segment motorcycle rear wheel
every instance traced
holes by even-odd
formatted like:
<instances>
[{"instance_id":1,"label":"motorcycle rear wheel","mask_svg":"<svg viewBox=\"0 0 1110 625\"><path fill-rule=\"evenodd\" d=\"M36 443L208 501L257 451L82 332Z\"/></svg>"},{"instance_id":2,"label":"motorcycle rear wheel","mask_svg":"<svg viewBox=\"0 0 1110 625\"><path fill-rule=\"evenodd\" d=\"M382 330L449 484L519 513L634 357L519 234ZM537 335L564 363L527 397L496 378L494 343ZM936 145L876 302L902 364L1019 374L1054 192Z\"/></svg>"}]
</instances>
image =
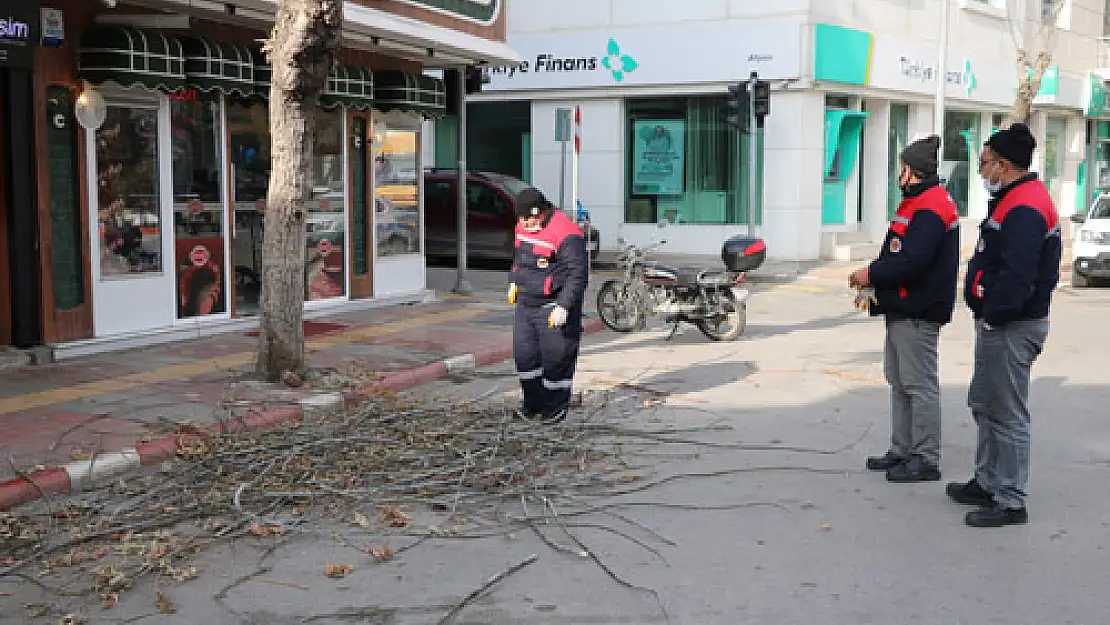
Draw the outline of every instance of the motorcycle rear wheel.
<instances>
[{"instance_id":1,"label":"motorcycle rear wheel","mask_svg":"<svg viewBox=\"0 0 1110 625\"><path fill-rule=\"evenodd\" d=\"M694 323L706 337L714 341L735 341L741 336L746 328L746 303L738 303L731 293L719 295L724 314L717 317L699 319ZM724 323L728 324L726 329L721 329Z\"/></svg>"},{"instance_id":2,"label":"motorcycle rear wheel","mask_svg":"<svg viewBox=\"0 0 1110 625\"><path fill-rule=\"evenodd\" d=\"M631 285L626 282L608 282L599 289L596 300L598 314L605 325L612 331L623 333L631 333L641 326L644 321L644 316Z\"/></svg>"}]
</instances>

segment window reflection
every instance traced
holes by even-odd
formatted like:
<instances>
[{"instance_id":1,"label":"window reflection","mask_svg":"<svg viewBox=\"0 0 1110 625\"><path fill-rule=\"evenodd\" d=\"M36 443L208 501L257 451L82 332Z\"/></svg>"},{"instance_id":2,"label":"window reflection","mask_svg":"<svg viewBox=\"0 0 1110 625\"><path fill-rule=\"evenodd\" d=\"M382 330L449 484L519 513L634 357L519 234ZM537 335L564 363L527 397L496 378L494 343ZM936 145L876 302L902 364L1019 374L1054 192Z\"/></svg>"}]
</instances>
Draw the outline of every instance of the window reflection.
<instances>
[{"instance_id":1,"label":"window reflection","mask_svg":"<svg viewBox=\"0 0 1110 625\"><path fill-rule=\"evenodd\" d=\"M175 264L177 269L178 313L180 318L226 312L226 288L224 284L224 258L223 211L220 170L222 147L218 100L213 97L202 101L171 101L171 148L173 156L174 216L175 224Z\"/></svg>"},{"instance_id":2,"label":"window reflection","mask_svg":"<svg viewBox=\"0 0 1110 625\"><path fill-rule=\"evenodd\" d=\"M312 190L306 222L305 285L305 300L317 300L344 296L346 279L344 247L346 226L345 221L345 188L342 154L344 113L341 109L329 111L317 110L312 163Z\"/></svg>"},{"instance_id":3,"label":"window reflection","mask_svg":"<svg viewBox=\"0 0 1110 625\"><path fill-rule=\"evenodd\" d=\"M96 132L99 246L102 278L162 272L162 255L160 209L158 185L157 110L108 106L105 122Z\"/></svg>"},{"instance_id":4,"label":"window reflection","mask_svg":"<svg viewBox=\"0 0 1110 625\"><path fill-rule=\"evenodd\" d=\"M392 256L420 252L420 226L418 174L419 170L418 151L420 144L419 132L408 130L390 130L384 133L384 140L375 157L375 214L377 250L378 256Z\"/></svg>"}]
</instances>

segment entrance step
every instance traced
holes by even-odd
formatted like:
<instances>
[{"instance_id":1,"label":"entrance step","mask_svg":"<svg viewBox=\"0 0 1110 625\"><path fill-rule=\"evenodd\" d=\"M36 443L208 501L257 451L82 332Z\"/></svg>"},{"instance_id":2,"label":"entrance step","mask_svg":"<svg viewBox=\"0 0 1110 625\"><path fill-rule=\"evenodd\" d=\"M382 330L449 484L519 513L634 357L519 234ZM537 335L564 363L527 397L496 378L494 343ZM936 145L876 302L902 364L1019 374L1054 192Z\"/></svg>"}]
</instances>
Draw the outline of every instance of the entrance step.
<instances>
[{"instance_id":1,"label":"entrance step","mask_svg":"<svg viewBox=\"0 0 1110 625\"><path fill-rule=\"evenodd\" d=\"M41 365L55 362L53 348L48 346L39 346L28 349L19 349L11 347L0 347L0 371L9 370L30 365Z\"/></svg>"},{"instance_id":2,"label":"entrance step","mask_svg":"<svg viewBox=\"0 0 1110 625\"><path fill-rule=\"evenodd\" d=\"M849 261L862 261L874 259L878 254L880 244L871 241L867 234L860 232L837 232L833 233L824 233L825 243L823 250L825 259L844 262Z\"/></svg>"}]
</instances>

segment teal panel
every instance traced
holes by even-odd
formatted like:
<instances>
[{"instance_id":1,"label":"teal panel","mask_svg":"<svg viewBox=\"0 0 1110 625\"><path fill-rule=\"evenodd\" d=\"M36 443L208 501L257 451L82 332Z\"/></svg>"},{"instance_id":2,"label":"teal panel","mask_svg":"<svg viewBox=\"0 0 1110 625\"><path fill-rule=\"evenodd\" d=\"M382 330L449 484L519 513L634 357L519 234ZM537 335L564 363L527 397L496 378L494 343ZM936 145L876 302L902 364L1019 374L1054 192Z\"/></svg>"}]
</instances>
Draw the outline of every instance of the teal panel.
<instances>
[{"instance_id":1,"label":"teal panel","mask_svg":"<svg viewBox=\"0 0 1110 625\"><path fill-rule=\"evenodd\" d=\"M522 181L532 184L532 136L529 132L521 135L521 141L522 177Z\"/></svg>"},{"instance_id":2,"label":"teal panel","mask_svg":"<svg viewBox=\"0 0 1110 625\"><path fill-rule=\"evenodd\" d=\"M816 24L815 29L814 62L814 75L816 80L864 86L869 84L870 67L873 37L871 33L827 24Z\"/></svg>"},{"instance_id":3,"label":"teal panel","mask_svg":"<svg viewBox=\"0 0 1110 625\"><path fill-rule=\"evenodd\" d=\"M859 147L864 123L869 114L865 112L846 110L826 110L825 115L826 120L825 139L825 179L822 202L822 219L824 224L844 224L846 216L846 183L858 159Z\"/></svg>"}]
</instances>

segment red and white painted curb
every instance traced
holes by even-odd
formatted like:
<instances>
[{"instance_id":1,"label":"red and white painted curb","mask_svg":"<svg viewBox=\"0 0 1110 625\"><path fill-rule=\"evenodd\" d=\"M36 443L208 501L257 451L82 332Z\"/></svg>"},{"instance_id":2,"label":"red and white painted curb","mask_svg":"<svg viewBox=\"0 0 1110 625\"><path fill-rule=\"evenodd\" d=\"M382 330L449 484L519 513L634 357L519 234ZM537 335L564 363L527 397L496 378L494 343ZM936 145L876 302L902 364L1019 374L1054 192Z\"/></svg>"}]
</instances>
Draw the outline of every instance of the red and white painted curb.
<instances>
[{"instance_id":1,"label":"red and white painted curb","mask_svg":"<svg viewBox=\"0 0 1110 625\"><path fill-rule=\"evenodd\" d=\"M247 430L266 430L297 425L316 416L341 410L347 405L389 392L398 392L450 376L474 373L477 368L494 364L513 358L512 346L505 346L457 356L404 371L391 373L367 387L344 393L326 393L309 396L292 405L270 407L241 419L213 424L197 432L168 436L114 452L99 454L89 460L76 461L60 466L41 469L20 477L0 482L0 512L55 494L83 491L118 477L174 459L179 449L192 443L203 441L207 436ZM583 321L583 333L596 333L605 327L600 319L592 317Z\"/></svg>"}]
</instances>

